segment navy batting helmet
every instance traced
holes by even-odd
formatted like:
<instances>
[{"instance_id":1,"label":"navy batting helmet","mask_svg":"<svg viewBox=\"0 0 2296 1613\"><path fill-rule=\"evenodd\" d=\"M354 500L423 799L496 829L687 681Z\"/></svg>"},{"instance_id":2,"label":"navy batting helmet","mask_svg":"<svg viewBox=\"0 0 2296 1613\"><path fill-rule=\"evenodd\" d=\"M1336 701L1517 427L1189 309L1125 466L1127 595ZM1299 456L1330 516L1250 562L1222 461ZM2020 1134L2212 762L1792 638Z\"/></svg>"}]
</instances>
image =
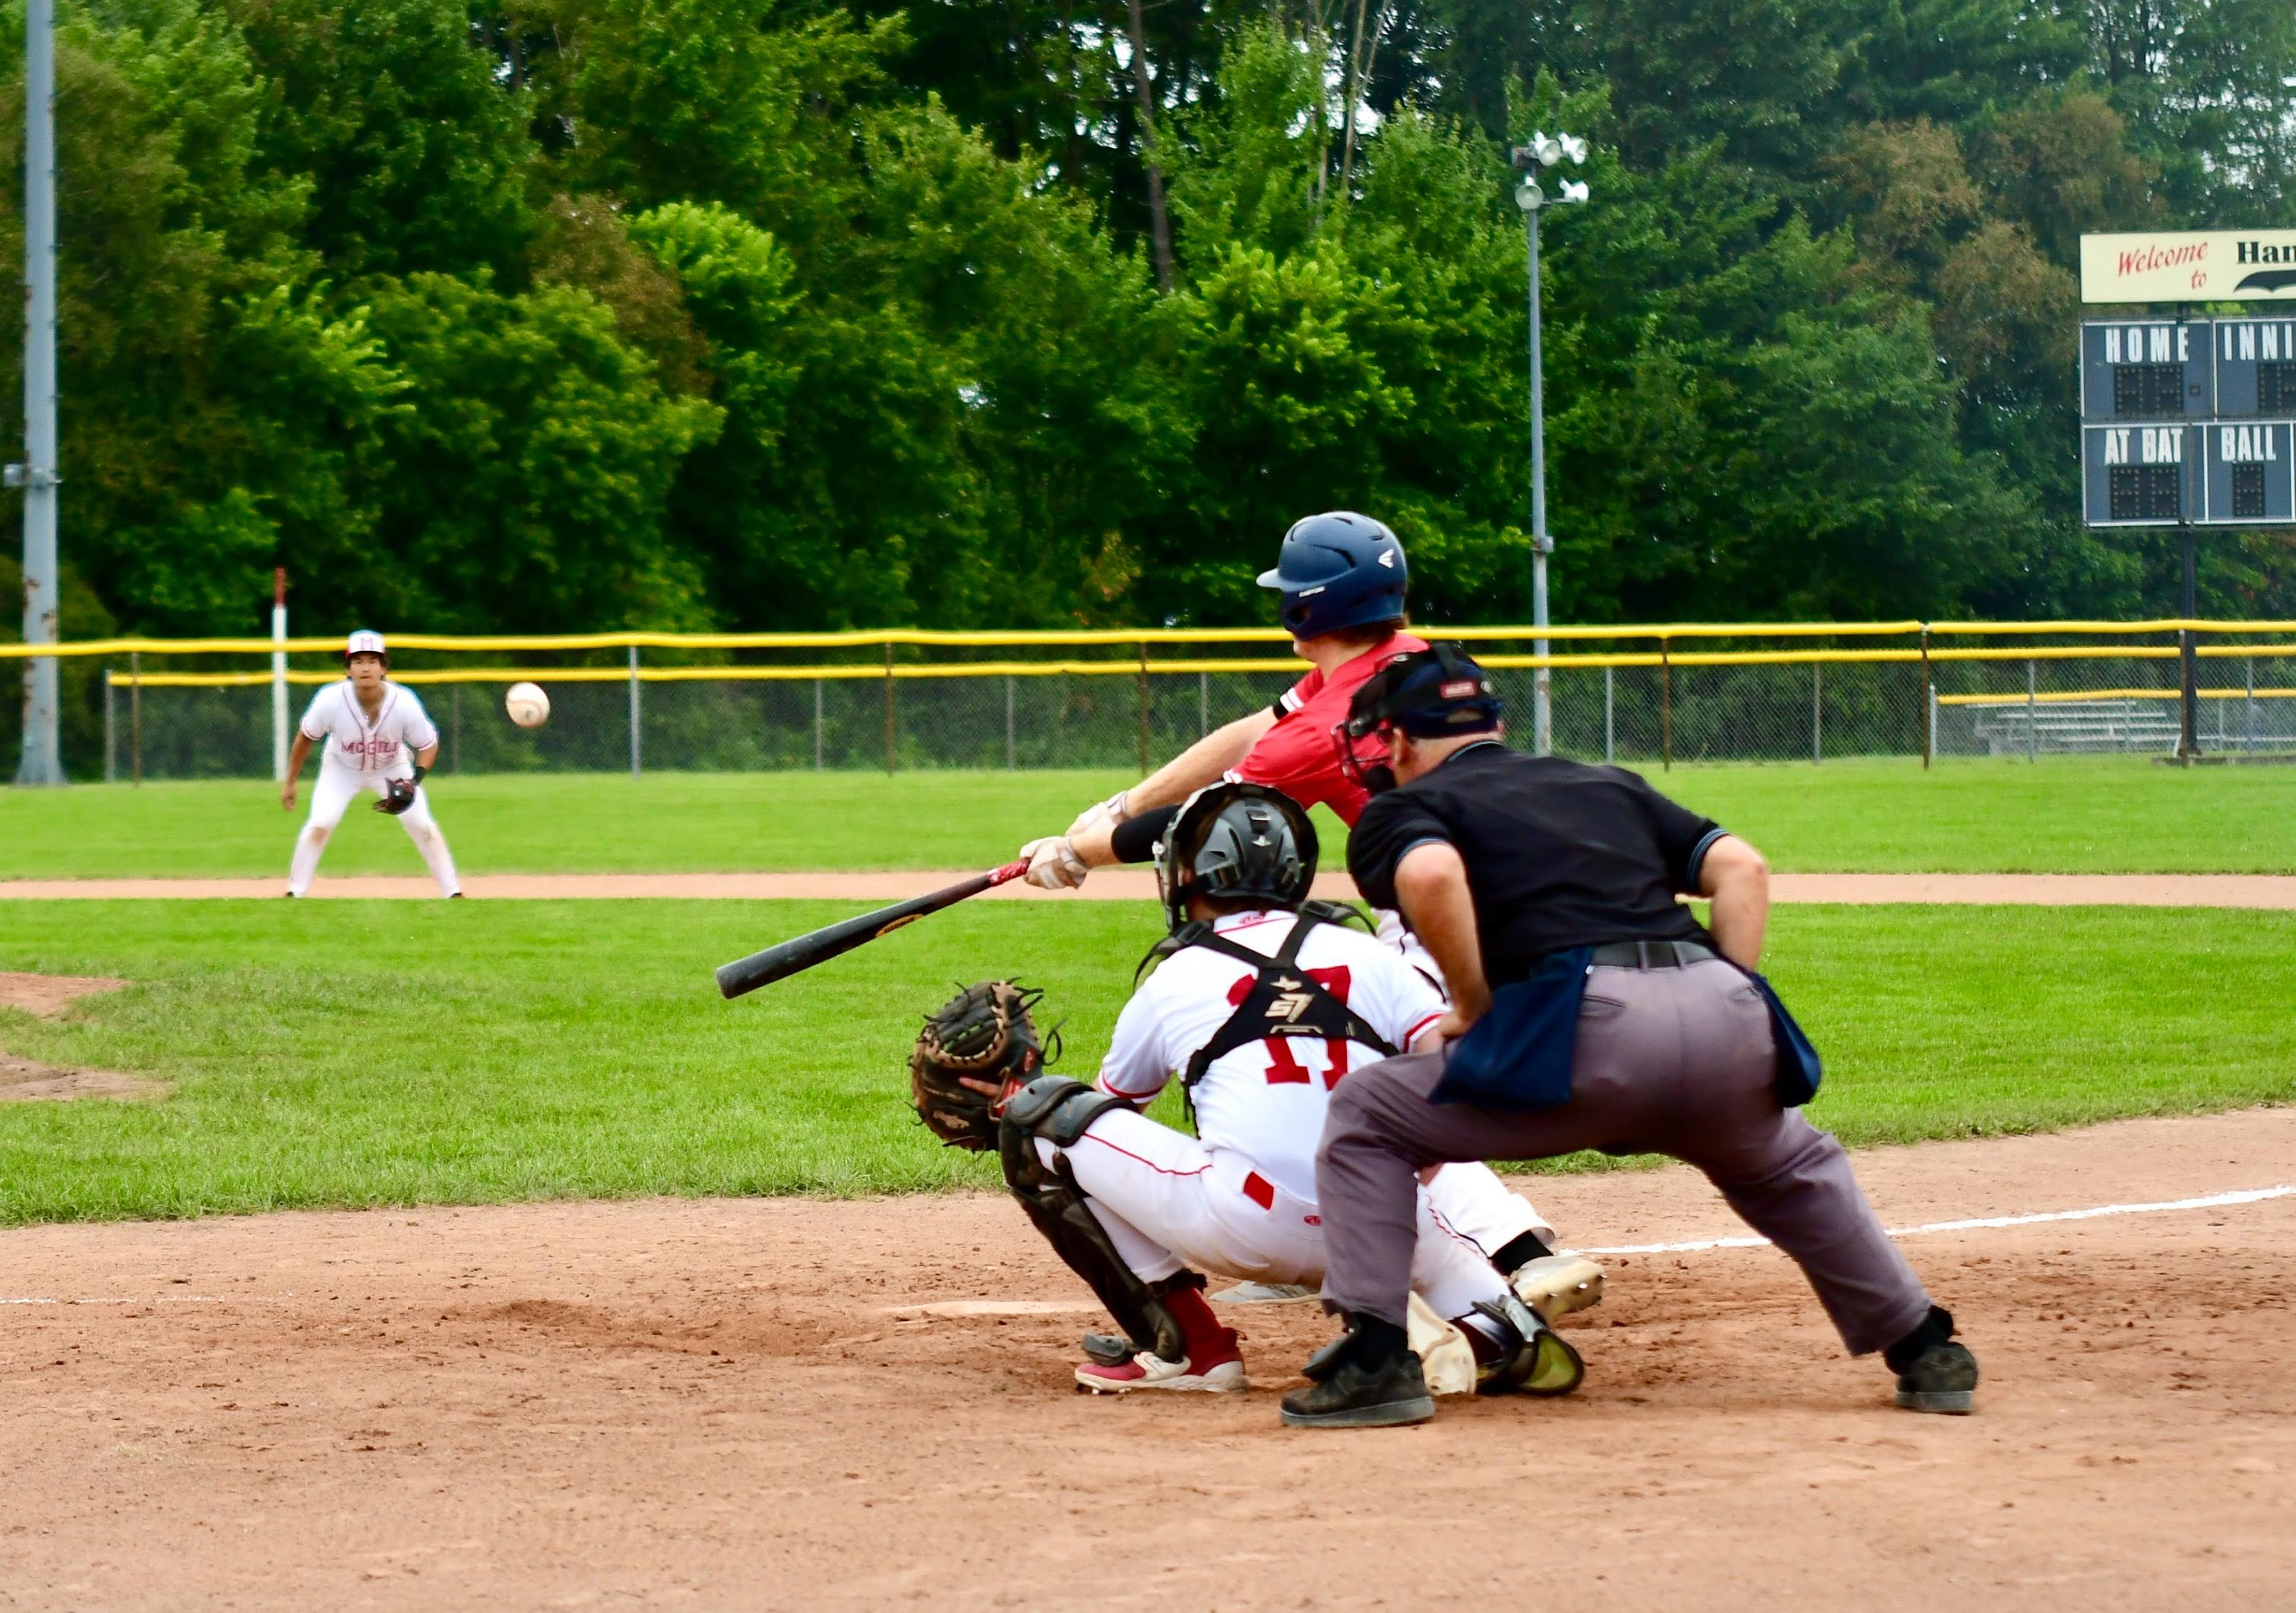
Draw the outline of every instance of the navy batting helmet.
<instances>
[{"instance_id":1,"label":"navy batting helmet","mask_svg":"<svg viewBox=\"0 0 2296 1613\"><path fill-rule=\"evenodd\" d=\"M1363 514L1342 511L1309 516L1293 524L1283 539L1276 568L1259 576L1259 586L1282 591L1281 622L1297 638L1313 638L1344 628L1401 620L1405 616L1407 573L1402 545L1388 526Z\"/></svg>"}]
</instances>

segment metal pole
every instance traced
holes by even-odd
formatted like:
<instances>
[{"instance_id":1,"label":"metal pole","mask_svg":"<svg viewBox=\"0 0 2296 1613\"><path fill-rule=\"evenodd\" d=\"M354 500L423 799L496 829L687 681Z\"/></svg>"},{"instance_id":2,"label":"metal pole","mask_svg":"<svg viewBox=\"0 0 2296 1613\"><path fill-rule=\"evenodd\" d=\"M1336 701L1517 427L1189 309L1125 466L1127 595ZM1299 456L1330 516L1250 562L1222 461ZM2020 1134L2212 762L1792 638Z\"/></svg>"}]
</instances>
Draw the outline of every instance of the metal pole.
<instances>
[{"instance_id":1,"label":"metal pole","mask_svg":"<svg viewBox=\"0 0 2296 1613\"><path fill-rule=\"evenodd\" d=\"M1666 638L1660 638L1661 671L1662 766L1670 772L1673 736L1669 645Z\"/></svg>"},{"instance_id":2,"label":"metal pole","mask_svg":"<svg viewBox=\"0 0 2296 1613\"><path fill-rule=\"evenodd\" d=\"M1004 679L1004 721L1005 762L1008 770L1017 770L1015 678L1008 673Z\"/></svg>"},{"instance_id":3,"label":"metal pole","mask_svg":"<svg viewBox=\"0 0 2296 1613\"><path fill-rule=\"evenodd\" d=\"M2189 628L2179 631L2181 680L2181 721L2177 758L2190 762L2201 754L2197 741L2196 636ZM2179 526L2182 575L2182 613L2188 621L2196 615L2196 556L2194 528L2188 523Z\"/></svg>"},{"instance_id":4,"label":"metal pole","mask_svg":"<svg viewBox=\"0 0 2296 1613\"><path fill-rule=\"evenodd\" d=\"M1199 671L1199 738L1207 737L1209 733L1209 671Z\"/></svg>"},{"instance_id":5,"label":"metal pole","mask_svg":"<svg viewBox=\"0 0 2296 1613\"><path fill-rule=\"evenodd\" d=\"M1614 668L1606 664L1603 669L1604 758L1606 764L1615 762L1614 698Z\"/></svg>"},{"instance_id":6,"label":"metal pole","mask_svg":"<svg viewBox=\"0 0 2296 1613\"><path fill-rule=\"evenodd\" d=\"M2038 693L2037 660L2029 657L2028 669L2028 745L2029 763L2038 761Z\"/></svg>"},{"instance_id":7,"label":"metal pole","mask_svg":"<svg viewBox=\"0 0 2296 1613\"><path fill-rule=\"evenodd\" d=\"M2252 753L2255 746L2255 717L2254 659L2252 654L2246 658L2246 679L2245 687L2246 699L2244 720L2244 751Z\"/></svg>"},{"instance_id":8,"label":"metal pole","mask_svg":"<svg viewBox=\"0 0 2296 1613\"><path fill-rule=\"evenodd\" d=\"M22 640L29 645L55 644L59 639L57 519L56 250L53 111L54 90L53 0L27 0L25 49L25 160L24 232L26 306L23 368L25 421L24 461L7 479L23 489ZM62 786L66 782L60 753L58 659L50 655L25 662L21 757L14 782L20 786Z\"/></svg>"},{"instance_id":9,"label":"metal pole","mask_svg":"<svg viewBox=\"0 0 2296 1613\"><path fill-rule=\"evenodd\" d=\"M884 717L885 767L889 776L896 770L897 758L896 748L897 727L893 666L893 646L890 641L883 646L884 662Z\"/></svg>"},{"instance_id":10,"label":"metal pole","mask_svg":"<svg viewBox=\"0 0 2296 1613\"><path fill-rule=\"evenodd\" d=\"M2194 761L2200 754L2200 677L2192 659L2196 639L2190 626L2177 629L2177 663L2181 673L2181 704L2185 708L2177 735L2177 761ZM2201 612L2197 603L2197 557L2193 550L2193 526L2185 523L2177 530L2184 568L2184 618L2189 621Z\"/></svg>"},{"instance_id":11,"label":"metal pole","mask_svg":"<svg viewBox=\"0 0 2296 1613\"><path fill-rule=\"evenodd\" d=\"M271 658L272 685L272 722L274 782L284 783L289 751L287 660L284 646L287 638L286 570L275 567L275 593L271 625L274 649Z\"/></svg>"},{"instance_id":12,"label":"metal pole","mask_svg":"<svg viewBox=\"0 0 2296 1613\"><path fill-rule=\"evenodd\" d=\"M116 781L116 739L115 704L112 668L107 661L102 669L104 700L103 710L104 729L104 778L107 785Z\"/></svg>"},{"instance_id":13,"label":"metal pole","mask_svg":"<svg viewBox=\"0 0 2296 1613\"><path fill-rule=\"evenodd\" d=\"M630 775L635 780L641 776L642 749L642 709L639 671L639 650L634 644L628 650L628 710Z\"/></svg>"},{"instance_id":14,"label":"metal pole","mask_svg":"<svg viewBox=\"0 0 2296 1613\"><path fill-rule=\"evenodd\" d=\"M818 678L813 680L813 765L816 771L823 770L824 765L824 680Z\"/></svg>"},{"instance_id":15,"label":"metal pole","mask_svg":"<svg viewBox=\"0 0 2296 1613\"><path fill-rule=\"evenodd\" d=\"M1920 655L1922 687L1924 709L1922 714L1921 752L1923 769L1927 770L1931 767L1935 742L1936 713L1935 690L1931 669L1929 633L1928 626L1924 623L1920 630Z\"/></svg>"},{"instance_id":16,"label":"metal pole","mask_svg":"<svg viewBox=\"0 0 2296 1613\"><path fill-rule=\"evenodd\" d=\"M1812 662L1813 687L1812 707L1813 720L1812 740L1813 765L1822 764L1822 662Z\"/></svg>"},{"instance_id":17,"label":"metal pole","mask_svg":"<svg viewBox=\"0 0 2296 1613\"><path fill-rule=\"evenodd\" d=\"M1138 762L1140 773L1144 777L1150 769L1150 723L1148 686L1148 646L1144 640L1138 645L1137 700L1138 720Z\"/></svg>"},{"instance_id":18,"label":"metal pole","mask_svg":"<svg viewBox=\"0 0 2296 1613\"><path fill-rule=\"evenodd\" d=\"M449 773L459 773L460 737L462 730L462 684L450 685L451 725L450 729L451 746L448 769Z\"/></svg>"},{"instance_id":19,"label":"metal pole","mask_svg":"<svg viewBox=\"0 0 2296 1613\"><path fill-rule=\"evenodd\" d=\"M134 785L140 787L143 773L143 756L140 714L140 652L130 652L131 691L130 710L132 778Z\"/></svg>"},{"instance_id":20,"label":"metal pole","mask_svg":"<svg viewBox=\"0 0 2296 1613\"><path fill-rule=\"evenodd\" d=\"M1529 357L1531 424L1533 560L1533 623L1541 632L1534 639L1534 653L1541 660L1534 673L1534 754L1543 756L1552 753L1551 672L1544 659L1549 654L1549 642L1543 630L1549 626L1547 556L1554 546L1546 527L1538 218L1540 209L1526 210L1528 251Z\"/></svg>"}]
</instances>

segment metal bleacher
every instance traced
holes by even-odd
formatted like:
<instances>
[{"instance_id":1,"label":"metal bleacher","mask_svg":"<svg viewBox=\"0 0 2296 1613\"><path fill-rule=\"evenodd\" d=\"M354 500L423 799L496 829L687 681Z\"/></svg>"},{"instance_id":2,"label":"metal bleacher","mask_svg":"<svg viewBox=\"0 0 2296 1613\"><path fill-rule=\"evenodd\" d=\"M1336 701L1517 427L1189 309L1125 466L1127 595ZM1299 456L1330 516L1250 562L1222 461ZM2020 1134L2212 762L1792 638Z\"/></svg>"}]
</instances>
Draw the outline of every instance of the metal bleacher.
<instances>
[{"instance_id":1,"label":"metal bleacher","mask_svg":"<svg viewBox=\"0 0 2296 1613\"><path fill-rule=\"evenodd\" d=\"M1991 756L2024 755L2032 751L2061 753L2174 753L2180 735L2179 713L2174 704L2154 700L2103 698L2085 701L2005 704L1985 708L1974 720L1974 735Z\"/></svg>"}]
</instances>

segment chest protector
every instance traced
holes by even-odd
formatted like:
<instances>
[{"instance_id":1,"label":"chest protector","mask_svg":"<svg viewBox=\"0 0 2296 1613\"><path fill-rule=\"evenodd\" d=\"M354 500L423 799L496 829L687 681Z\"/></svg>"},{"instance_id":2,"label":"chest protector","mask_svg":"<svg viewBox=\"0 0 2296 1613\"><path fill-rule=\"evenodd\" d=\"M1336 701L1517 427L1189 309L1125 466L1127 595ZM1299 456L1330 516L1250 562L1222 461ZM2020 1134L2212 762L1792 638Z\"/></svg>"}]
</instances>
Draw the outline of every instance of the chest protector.
<instances>
[{"instance_id":1,"label":"chest protector","mask_svg":"<svg viewBox=\"0 0 2296 1613\"><path fill-rule=\"evenodd\" d=\"M1292 932L1272 957L1218 934L1210 924L1200 921L1184 926L1157 949L1165 956L1194 945L1227 955L1251 967L1256 975L1232 1015L1189 1061L1182 1074L1184 1097L1193 1117L1193 1091L1214 1061L1231 1051L1256 1042L1281 1042L1294 1037L1330 1042L1334 1066L1345 1069L1344 1043L1359 1043L1390 1058L1398 1051L1339 997L1297 963L1302 944L1316 925L1333 922L1332 910L1317 902L1301 907Z\"/></svg>"}]
</instances>

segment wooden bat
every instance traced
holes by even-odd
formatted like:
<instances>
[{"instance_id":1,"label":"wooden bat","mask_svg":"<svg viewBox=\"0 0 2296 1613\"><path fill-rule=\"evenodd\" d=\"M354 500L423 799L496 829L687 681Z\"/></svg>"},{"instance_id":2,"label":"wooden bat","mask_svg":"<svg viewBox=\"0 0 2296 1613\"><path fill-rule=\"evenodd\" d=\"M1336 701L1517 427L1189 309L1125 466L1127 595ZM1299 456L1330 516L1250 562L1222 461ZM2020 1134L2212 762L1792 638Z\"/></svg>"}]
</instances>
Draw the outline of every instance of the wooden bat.
<instances>
[{"instance_id":1,"label":"wooden bat","mask_svg":"<svg viewBox=\"0 0 2296 1613\"><path fill-rule=\"evenodd\" d=\"M931 893L805 934L718 967L716 979L723 997L731 1000L832 959L924 917L1026 874L1029 864L1023 859Z\"/></svg>"}]
</instances>

